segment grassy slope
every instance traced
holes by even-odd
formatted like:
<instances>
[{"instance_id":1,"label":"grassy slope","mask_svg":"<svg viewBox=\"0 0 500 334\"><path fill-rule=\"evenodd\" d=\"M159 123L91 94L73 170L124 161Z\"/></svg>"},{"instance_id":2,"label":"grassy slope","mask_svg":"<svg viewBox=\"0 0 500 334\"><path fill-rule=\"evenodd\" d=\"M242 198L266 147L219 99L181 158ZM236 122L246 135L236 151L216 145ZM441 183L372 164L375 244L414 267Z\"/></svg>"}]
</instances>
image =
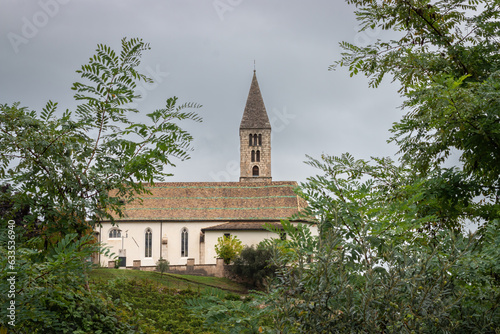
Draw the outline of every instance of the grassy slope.
<instances>
[{"instance_id":1,"label":"grassy slope","mask_svg":"<svg viewBox=\"0 0 500 334\"><path fill-rule=\"evenodd\" d=\"M163 276L157 272L142 271L134 270L112 269L96 269L91 272L89 279L91 284L102 284L109 280L116 278L121 278L141 280L147 280L162 285L167 288L173 288L181 290L189 289L202 292L211 288L219 288L219 289L235 293L243 294L247 292L245 287L226 278L170 274L163 274Z\"/></svg>"},{"instance_id":2,"label":"grassy slope","mask_svg":"<svg viewBox=\"0 0 500 334\"><path fill-rule=\"evenodd\" d=\"M226 294L237 298L234 293L241 294L246 293L246 289L242 286L227 279L222 278L169 274L162 275L158 272L112 269L96 269L91 272L89 279L91 289L97 291L104 291L107 297L122 313L121 319L128 323L138 325L144 333L159 334L200 334L217 333L216 329L209 329L203 328L203 320L199 315L193 314L185 309L186 299L197 298L214 289L222 290Z\"/></svg>"}]
</instances>

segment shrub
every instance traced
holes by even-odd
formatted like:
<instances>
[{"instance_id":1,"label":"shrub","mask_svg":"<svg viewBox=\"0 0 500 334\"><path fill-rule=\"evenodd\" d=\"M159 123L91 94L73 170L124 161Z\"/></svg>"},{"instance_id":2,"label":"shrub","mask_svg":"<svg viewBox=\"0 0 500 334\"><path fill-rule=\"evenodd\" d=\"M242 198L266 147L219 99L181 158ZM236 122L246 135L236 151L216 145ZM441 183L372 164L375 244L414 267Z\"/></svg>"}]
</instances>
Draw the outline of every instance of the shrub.
<instances>
[{"instance_id":1,"label":"shrub","mask_svg":"<svg viewBox=\"0 0 500 334\"><path fill-rule=\"evenodd\" d=\"M224 236L218 238L218 242L215 247L215 250L218 258L223 258L225 264L229 264L231 261L233 259L240 254L243 248L241 241L235 236Z\"/></svg>"},{"instance_id":2,"label":"shrub","mask_svg":"<svg viewBox=\"0 0 500 334\"><path fill-rule=\"evenodd\" d=\"M267 279L275 275L277 267L271 264L270 261L272 254L271 250L262 246L256 248L253 246L250 247L246 246L238 257L234 261L233 266L231 269L232 273L246 280L250 284L257 288L261 288L265 286Z\"/></svg>"},{"instance_id":3,"label":"shrub","mask_svg":"<svg viewBox=\"0 0 500 334\"><path fill-rule=\"evenodd\" d=\"M163 258L161 258L157 261L156 266L156 270L159 271L163 276L163 273L169 270L169 261Z\"/></svg>"}]
</instances>

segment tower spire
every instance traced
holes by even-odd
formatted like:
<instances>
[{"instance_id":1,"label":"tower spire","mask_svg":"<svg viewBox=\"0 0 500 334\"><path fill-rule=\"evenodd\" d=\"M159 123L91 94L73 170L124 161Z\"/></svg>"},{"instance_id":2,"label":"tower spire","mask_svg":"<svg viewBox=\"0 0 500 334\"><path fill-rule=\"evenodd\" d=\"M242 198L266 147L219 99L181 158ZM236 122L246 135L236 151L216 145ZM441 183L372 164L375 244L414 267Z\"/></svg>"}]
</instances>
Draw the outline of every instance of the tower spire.
<instances>
[{"instance_id":1,"label":"tower spire","mask_svg":"<svg viewBox=\"0 0 500 334\"><path fill-rule=\"evenodd\" d=\"M257 80L254 60L254 72L248 96L240 125L240 182L269 182L272 180L271 175L271 126Z\"/></svg>"},{"instance_id":2,"label":"tower spire","mask_svg":"<svg viewBox=\"0 0 500 334\"><path fill-rule=\"evenodd\" d=\"M240 125L240 129L271 128L271 127L267 113L256 76L255 69L254 72L248 96L242 119Z\"/></svg>"}]
</instances>

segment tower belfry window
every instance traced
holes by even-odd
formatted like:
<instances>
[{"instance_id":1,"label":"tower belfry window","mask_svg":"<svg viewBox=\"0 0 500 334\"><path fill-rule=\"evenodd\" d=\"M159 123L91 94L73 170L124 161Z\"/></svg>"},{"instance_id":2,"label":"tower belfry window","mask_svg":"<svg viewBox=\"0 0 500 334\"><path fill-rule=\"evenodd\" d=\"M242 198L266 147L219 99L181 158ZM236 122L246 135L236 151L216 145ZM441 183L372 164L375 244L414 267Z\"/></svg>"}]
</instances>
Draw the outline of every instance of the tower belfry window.
<instances>
[{"instance_id":1,"label":"tower belfry window","mask_svg":"<svg viewBox=\"0 0 500 334\"><path fill-rule=\"evenodd\" d=\"M252 176L254 177L258 177L259 175L259 168L258 166L254 166L252 170Z\"/></svg>"},{"instance_id":2,"label":"tower belfry window","mask_svg":"<svg viewBox=\"0 0 500 334\"><path fill-rule=\"evenodd\" d=\"M256 153L256 162L260 162L260 150L257 150Z\"/></svg>"},{"instance_id":3,"label":"tower belfry window","mask_svg":"<svg viewBox=\"0 0 500 334\"><path fill-rule=\"evenodd\" d=\"M252 146L252 138L253 138L252 134L249 134L249 146Z\"/></svg>"},{"instance_id":4,"label":"tower belfry window","mask_svg":"<svg viewBox=\"0 0 500 334\"><path fill-rule=\"evenodd\" d=\"M258 137L258 145L261 146L262 144L262 134L259 134Z\"/></svg>"},{"instance_id":5,"label":"tower belfry window","mask_svg":"<svg viewBox=\"0 0 500 334\"><path fill-rule=\"evenodd\" d=\"M257 146L257 137L258 139L257 134L254 134L253 136L254 142L254 146Z\"/></svg>"},{"instance_id":6,"label":"tower belfry window","mask_svg":"<svg viewBox=\"0 0 500 334\"><path fill-rule=\"evenodd\" d=\"M255 150L252 150L251 153L251 162L255 162Z\"/></svg>"}]
</instances>

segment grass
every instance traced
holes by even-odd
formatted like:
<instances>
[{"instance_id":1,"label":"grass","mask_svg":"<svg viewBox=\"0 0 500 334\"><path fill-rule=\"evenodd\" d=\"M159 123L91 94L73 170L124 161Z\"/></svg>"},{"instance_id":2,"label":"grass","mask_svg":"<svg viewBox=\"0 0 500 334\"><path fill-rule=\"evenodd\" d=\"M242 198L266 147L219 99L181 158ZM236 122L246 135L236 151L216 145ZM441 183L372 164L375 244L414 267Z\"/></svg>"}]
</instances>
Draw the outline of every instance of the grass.
<instances>
[{"instance_id":1,"label":"grass","mask_svg":"<svg viewBox=\"0 0 500 334\"><path fill-rule=\"evenodd\" d=\"M202 293L211 289L216 288L234 293L244 294L248 291L245 287L226 278L199 276L188 275L170 274L164 273L162 276L159 272L132 270L99 268L91 271L89 279L91 284L100 284L116 278L124 278L130 280L143 280L150 281L158 285L161 285L167 288L172 288L180 290L184 290L188 289L198 291Z\"/></svg>"},{"instance_id":2,"label":"grass","mask_svg":"<svg viewBox=\"0 0 500 334\"><path fill-rule=\"evenodd\" d=\"M201 298L214 293L214 289L222 292L223 298L237 298L232 300L240 300L240 295L247 292L243 286L224 278L171 274L148 271L117 269L100 268L90 271L89 280L91 289L99 291L120 310L121 320L139 327L141 333L156 334L199 334L218 333L217 329L204 327L204 312L186 310L186 304L188 300Z\"/></svg>"}]
</instances>

